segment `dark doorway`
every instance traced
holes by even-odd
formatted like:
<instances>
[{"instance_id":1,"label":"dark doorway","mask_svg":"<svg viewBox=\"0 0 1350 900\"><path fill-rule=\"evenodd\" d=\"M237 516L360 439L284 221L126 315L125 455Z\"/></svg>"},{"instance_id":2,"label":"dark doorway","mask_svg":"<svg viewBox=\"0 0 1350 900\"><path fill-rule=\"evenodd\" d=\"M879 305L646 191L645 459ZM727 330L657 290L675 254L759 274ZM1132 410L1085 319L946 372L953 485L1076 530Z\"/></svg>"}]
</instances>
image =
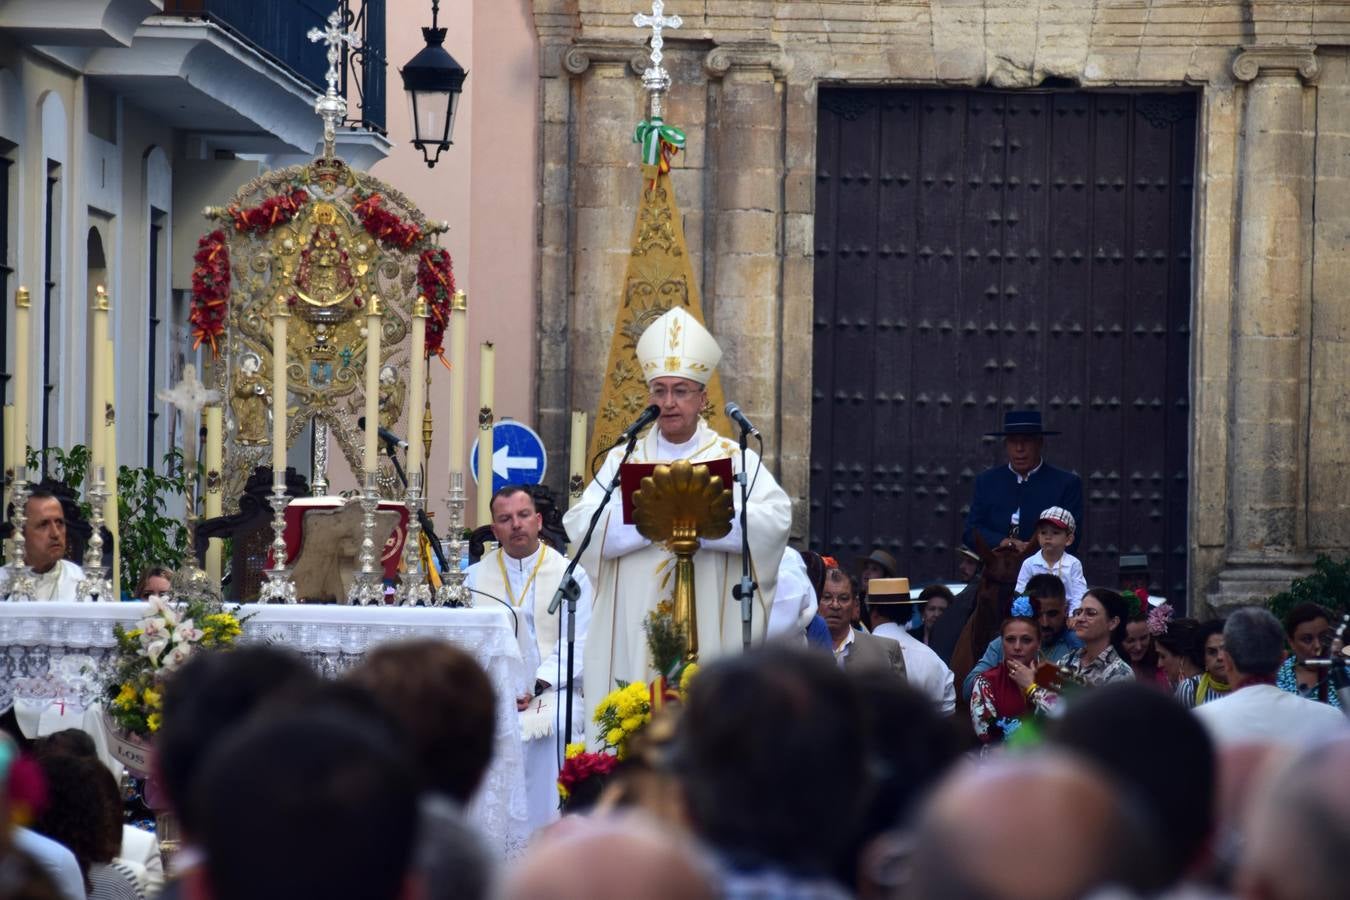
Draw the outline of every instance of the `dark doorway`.
<instances>
[{"instance_id":1,"label":"dark doorway","mask_svg":"<svg viewBox=\"0 0 1350 900\"><path fill-rule=\"evenodd\" d=\"M914 584L952 578L974 475L1003 458L1000 441L984 437L1010 408L1036 408L1061 435L1047 440L1046 460L1081 473L1085 487L1079 551L1090 584L1114 585L1119 554L1148 553L1154 592L1185 601L1189 396L1190 257L1196 106L1194 94L824 89L820 90L815 245L811 546L849 558L877 546L893 552Z\"/></svg>"}]
</instances>

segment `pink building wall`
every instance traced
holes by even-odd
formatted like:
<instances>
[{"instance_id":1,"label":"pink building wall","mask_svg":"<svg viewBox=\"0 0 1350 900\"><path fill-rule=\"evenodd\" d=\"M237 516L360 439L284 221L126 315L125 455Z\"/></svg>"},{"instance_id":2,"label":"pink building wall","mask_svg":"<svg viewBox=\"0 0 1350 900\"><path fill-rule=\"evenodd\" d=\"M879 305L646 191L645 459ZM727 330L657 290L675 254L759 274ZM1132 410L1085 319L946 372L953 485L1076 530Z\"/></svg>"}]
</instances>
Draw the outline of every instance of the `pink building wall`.
<instances>
[{"instance_id":1,"label":"pink building wall","mask_svg":"<svg viewBox=\"0 0 1350 900\"><path fill-rule=\"evenodd\" d=\"M491 340L496 346L495 413L535 426L535 260L538 54L529 0L441 0L440 24L449 30L444 46L469 73L455 126L454 143L430 170L410 142L411 122L398 70L424 45L420 29L430 24L430 0L390 0L387 13L388 100L387 123L394 151L370 171L410 197L431 220L447 220L451 226L442 243L452 255L457 285L468 293L469 351L467 449L476 436L478 344ZM439 521L445 521L444 498L448 465L449 377L444 367L433 361L431 396L435 433L427 466L429 507ZM567 466L567 447L550 447L549 468ZM474 495L471 483L466 512L467 523L474 526Z\"/></svg>"}]
</instances>

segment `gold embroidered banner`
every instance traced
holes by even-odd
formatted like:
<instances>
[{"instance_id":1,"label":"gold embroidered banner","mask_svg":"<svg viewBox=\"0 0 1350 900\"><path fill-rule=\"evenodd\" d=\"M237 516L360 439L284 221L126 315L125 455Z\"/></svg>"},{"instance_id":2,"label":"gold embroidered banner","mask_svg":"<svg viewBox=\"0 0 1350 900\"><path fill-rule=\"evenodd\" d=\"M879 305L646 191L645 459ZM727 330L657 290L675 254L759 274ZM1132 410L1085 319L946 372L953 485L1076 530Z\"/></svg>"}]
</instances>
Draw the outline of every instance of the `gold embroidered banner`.
<instances>
[{"instance_id":1,"label":"gold embroidered banner","mask_svg":"<svg viewBox=\"0 0 1350 900\"><path fill-rule=\"evenodd\" d=\"M589 447L589 459L611 446L622 432L650 402L635 352L637 341L647 326L677 304L705 325L700 298L682 228L682 222L669 173L654 164L642 168L642 196L634 228L629 259L604 379ZM724 404L719 375L715 372L707 387L708 403L702 415L711 427L723 435L733 433L722 410Z\"/></svg>"}]
</instances>

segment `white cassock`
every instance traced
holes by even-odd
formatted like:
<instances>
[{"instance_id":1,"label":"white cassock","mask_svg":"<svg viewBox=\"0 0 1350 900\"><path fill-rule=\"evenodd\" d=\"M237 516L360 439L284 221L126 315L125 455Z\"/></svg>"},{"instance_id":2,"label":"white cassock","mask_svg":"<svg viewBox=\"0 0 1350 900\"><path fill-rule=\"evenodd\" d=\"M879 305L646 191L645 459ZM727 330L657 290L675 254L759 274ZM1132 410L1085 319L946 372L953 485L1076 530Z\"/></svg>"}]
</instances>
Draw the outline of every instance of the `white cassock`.
<instances>
[{"instance_id":1,"label":"white cassock","mask_svg":"<svg viewBox=\"0 0 1350 900\"><path fill-rule=\"evenodd\" d=\"M75 601L77 597L77 588L84 575L82 568L78 565L62 558L48 572L41 574L34 573L35 585L32 598L38 601ZM9 583L14 574L11 565L0 566L0 598L7 598L9 593Z\"/></svg>"},{"instance_id":2,"label":"white cassock","mask_svg":"<svg viewBox=\"0 0 1350 900\"><path fill-rule=\"evenodd\" d=\"M617 686L616 681L650 681L660 674L651 668L643 621L659 602L673 595L674 554L642 537L634 525L623 524L620 491L616 490L600 517L592 542L580 560L596 581L595 605L585 664L590 680L586 699L588 736L594 744L594 705ZM737 513L732 530L723 538L704 541L694 557L696 617L700 660L705 662L722 654L742 650L742 621L739 603L732 598L732 590L741 578L740 486L731 484ZM753 451L746 450L752 482L748 520L753 577L759 585L752 610L752 641L762 640L774 600L778 569L791 526L790 500ZM722 437L701 421L691 441L676 445L666 441L654 427L638 443L631 462L707 461L731 457L735 473L742 470L738 444ZM623 448L615 448L564 520L569 536L579 543L623 456Z\"/></svg>"},{"instance_id":3,"label":"white cassock","mask_svg":"<svg viewBox=\"0 0 1350 900\"><path fill-rule=\"evenodd\" d=\"M533 695L536 679L552 685L519 714L524 753L525 776L529 826L532 831L558 819L557 777L566 742L573 738L565 736L566 673L566 601L553 616L547 610L567 568L568 559L542 542L536 552L522 559L513 558L497 547L466 571L466 587L500 599L512 607L518 620L517 635L525 665L516 696ZM579 738L583 728L582 665L593 600L590 582L580 566L573 572L581 590L577 605L574 654L574 690L573 732ZM493 601L479 593L473 600L480 607Z\"/></svg>"},{"instance_id":4,"label":"white cassock","mask_svg":"<svg viewBox=\"0 0 1350 900\"><path fill-rule=\"evenodd\" d=\"M802 555L788 547L783 553L778 572L775 594L768 621L766 639L784 638L805 645L805 630L818 611L818 600Z\"/></svg>"}]
</instances>

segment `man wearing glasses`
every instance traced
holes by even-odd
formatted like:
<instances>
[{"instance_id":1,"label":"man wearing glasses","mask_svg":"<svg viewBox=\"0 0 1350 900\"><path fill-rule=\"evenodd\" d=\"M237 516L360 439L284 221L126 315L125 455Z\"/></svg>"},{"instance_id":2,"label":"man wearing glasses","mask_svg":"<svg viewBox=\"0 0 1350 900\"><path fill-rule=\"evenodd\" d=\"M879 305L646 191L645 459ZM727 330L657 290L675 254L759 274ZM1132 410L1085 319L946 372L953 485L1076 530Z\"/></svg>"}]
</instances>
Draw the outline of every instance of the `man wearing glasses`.
<instances>
[{"instance_id":1,"label":"man wearing glasses","mask_svg":"<svg viewBox=\"0 0 1350 900\"><path fill-rule=\"evenodd\" d=\"M691 315L677 306L651 324L637 342L636 353L650 392L650 402L661 410L655 425L638 442L631 462L708 461L730 457L735 472L748 471L751 482L747 518L754 580L758 583L752 615L753 640L762 640L774 597L777 573L791 524L790 500L753 450L742 461L737 443L713 431L702 418L708 402L705 387L722 355L712 335ZM584 662L589 724L593 705L616 687L617 681L649 681L658 674L650 666L642 621L673 591L674 554L642 537L634 525L623 523L620 493L615 492L599 521L595 535L580 563L594 577L595 597ZM723 539L704 539L694 558L696 611L700 658L704 661L742 648L742 623L739 605L731 593L741 576L740 494L735 490L736 516L731 530ZM612 449L602 467L564 519L570 538L579 541L623 458L623 448Z\"/></svg>"}]
</instances>

